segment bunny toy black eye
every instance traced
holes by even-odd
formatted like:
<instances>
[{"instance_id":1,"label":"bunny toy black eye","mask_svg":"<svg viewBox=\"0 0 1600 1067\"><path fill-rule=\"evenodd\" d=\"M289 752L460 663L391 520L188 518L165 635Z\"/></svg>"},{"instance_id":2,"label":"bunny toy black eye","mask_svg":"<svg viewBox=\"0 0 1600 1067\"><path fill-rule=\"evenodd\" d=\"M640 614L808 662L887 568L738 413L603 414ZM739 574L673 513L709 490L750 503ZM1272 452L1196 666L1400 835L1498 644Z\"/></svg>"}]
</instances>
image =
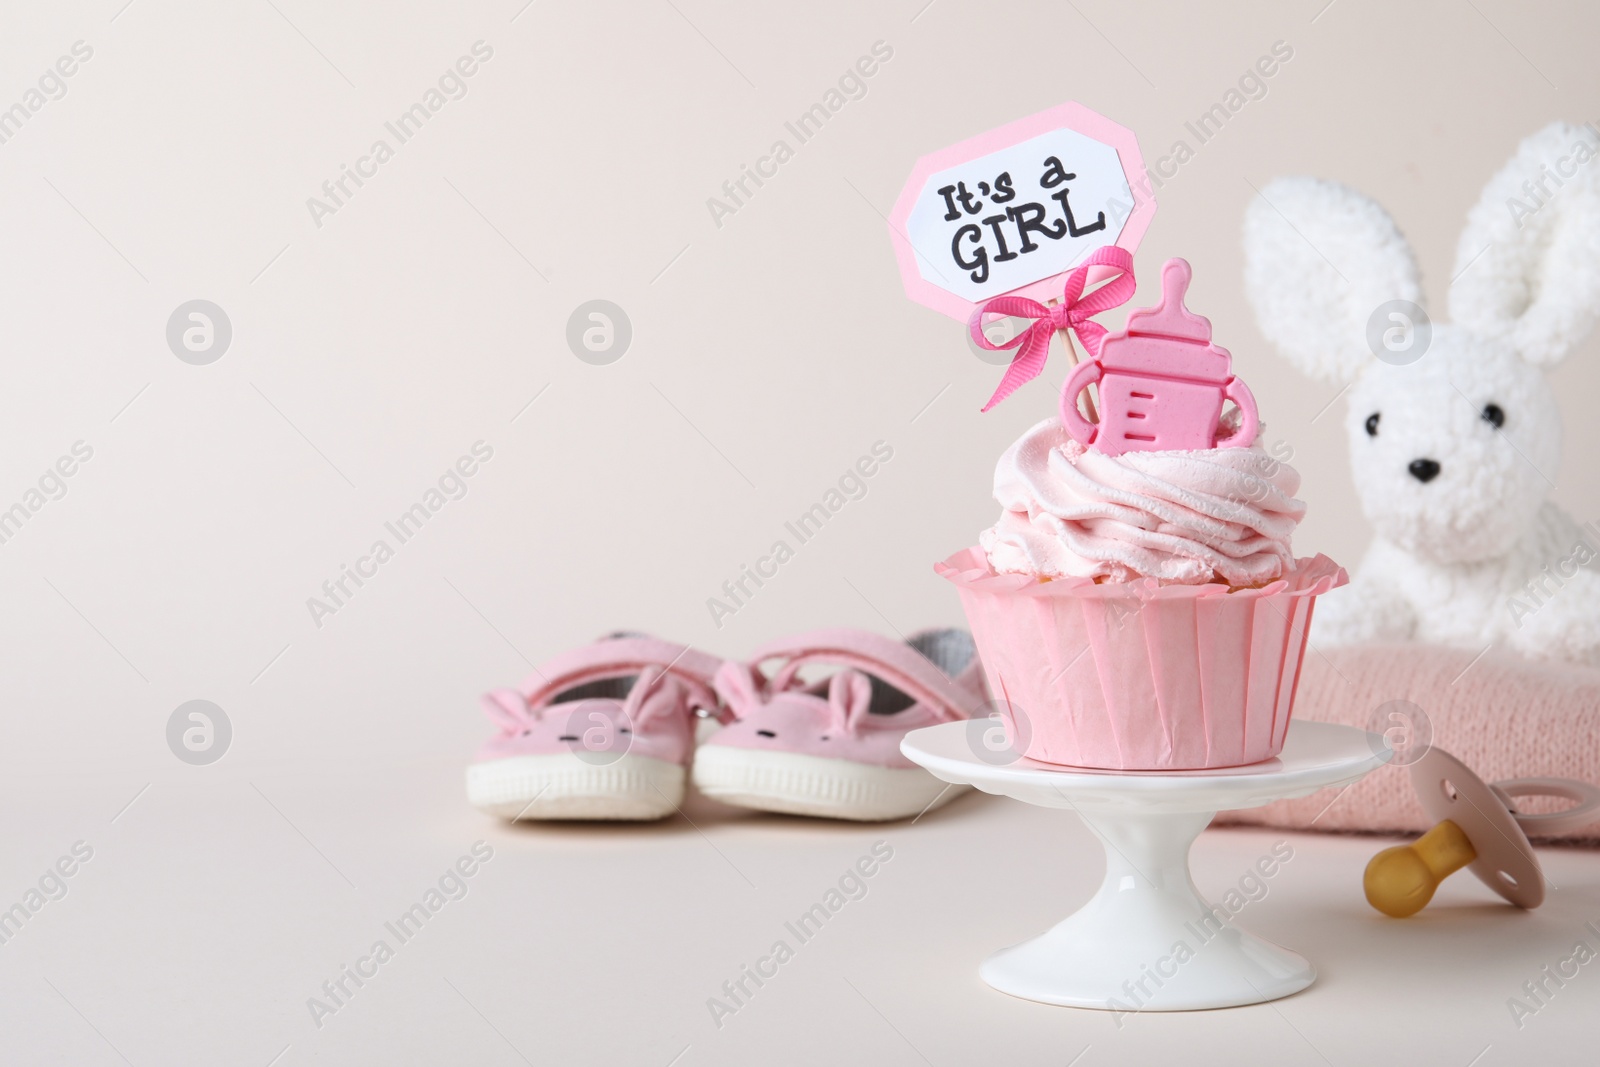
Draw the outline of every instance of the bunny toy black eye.
<instances>
[{"instance_id":1,"label":"bunny toy black eye","mask_svg":"<svg viewBox=\"0 0 1600 1067\"><path fill-rule=\"evenodd\" d=\"M1369 437L1376 437L1378 432L1378 427L1380 419L1380 413L1372 413L1365 421L1365 431Z\"/></svg>"},{"instance_id":2,"label":"bunny toy black eye","mask_svg":"<svg viewBox=\"0 0 1600 1067\"><path fill-rule=\"evenodd\" d=\"M1480 417L1497 429L1503 427L1505 420L1505 414L1502 408L1496 404L1490 402L1481 410Z\"/></svg>"}]
</instances>

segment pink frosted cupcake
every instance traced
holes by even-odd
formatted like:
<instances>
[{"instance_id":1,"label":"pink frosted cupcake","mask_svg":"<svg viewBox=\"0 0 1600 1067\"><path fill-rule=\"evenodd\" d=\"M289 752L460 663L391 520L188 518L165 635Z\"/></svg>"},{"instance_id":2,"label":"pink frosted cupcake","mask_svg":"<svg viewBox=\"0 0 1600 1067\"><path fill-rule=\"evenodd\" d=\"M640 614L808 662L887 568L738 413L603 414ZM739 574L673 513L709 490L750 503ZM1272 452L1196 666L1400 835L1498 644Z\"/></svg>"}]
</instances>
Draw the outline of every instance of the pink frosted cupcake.
<instances>
[{"instance_id":1,"label":"pink frosted cupcake","mask_svg":"<svg viewBox=\"0 0 1600 1067\"><path fill-rule=\"evenodd\" d=\"M1189 265L1177 259L1167 263L1163 304L1130 314L1127 332L1107 338L1069 380L1061 417L1034 426L1001 457L994 482L1002 517L973 547L939 564L936 571L956 585L1014 750L1045 763L1120 770L1179 770L1245 765L1274 757L1283 747L1316 596L1347 581L1345 572L1325 556L1295 560L1289 539L1304 513L1297 472L1261 449L1251 395L1230 372L1227 351L1209 343L1209 322L1182 309ZM1091 424L1077 414L1076 393L1090 380L1100 380L1101 420ZM1224 398L1240 409L1221 418Z\"/></svg>"}]
</instances>

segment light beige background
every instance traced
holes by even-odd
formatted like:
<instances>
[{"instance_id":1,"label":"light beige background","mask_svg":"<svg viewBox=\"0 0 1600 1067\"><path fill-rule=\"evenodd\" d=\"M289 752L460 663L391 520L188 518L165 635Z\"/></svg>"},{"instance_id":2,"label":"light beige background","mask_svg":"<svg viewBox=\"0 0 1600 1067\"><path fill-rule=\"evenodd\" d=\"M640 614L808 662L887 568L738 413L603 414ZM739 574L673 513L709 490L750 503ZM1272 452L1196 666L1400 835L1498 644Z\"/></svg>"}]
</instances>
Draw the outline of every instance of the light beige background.
<instances>
[{"instance_id":1,"label":"light beige background","mask_svg":"<svg viewBox=\"0 0 1600 1067\"><path fill-rule=\"evenodd\" d=\"M1594 13L1585 4L1439 3L848 3L775 6L708 2L379 4L104 2L3 5L0 108L81 39L94 55L0 150L1 508L81 439L94 456L0 551L5 823L0 905L8 904L78 838L97 855L0 955L8 1062L258 1063L487 1062L700 1062L973 1062L990 1045L1014 1063L1115 1062L1251 1043L1276 1063L1371 1060L1404 1030L1454 1030L1438 1061L1465 1064L1487 1044L1503 1062L1562 1061L1600 987L1591 975L1519 1033L1502 1003L1600 914L1593 857L1562 855L1560 904L1511 928L1488 906L1395 933L1373 924L1354 888L1365 845L1299 838L1304 862L1262 908L1265 932L1335 957L1337 977L1279 1008L1134 1022L1143 1037L1117 1044L1108 1019L1008 1002L975 983L976 958L1036 930L1086 895L1099 867L1081 827L979 798L887 834L908 858L794 978L719 1033L702 1001L875 835L699 808L655 830L506 832L461 802L459 769L486 732L474 695L613 627L641 628L736 656L771 636L829 623L900 632L960 618L930 566L991 522L990 471L1004 445L1053 408L1062 367L980 418L1000 370L973 357L957 325L904 298L883 220L917 155L1072 98L1135 129L1148 159L1162 154L1278 40L1295 56L1165 187L1139 259L1147 304L1163 257L1184 254L1197 272L1192 297L1255 390L1272 440L1292 445L1311 511L1296 546L1355 563L1365 543L1332 391L1303 380L1265 349L1240 292L1239 224L1253 186L1290 172L1341 178L1383 201L1415 244L1438 308L1465 210L1521 137L1554 119L1600 120ZM303 1002L478 837L498 848L477 889L339 1016L314 1030ZM715 627L705 604L880 439L895 449L881 473L734 616ZM317 628L305 604L480 439L495 456L344 608ZM735 215L715 225L705 204L880 39L894 58ZM337 213L315 226L306 203L480 39L494 58ZM1568 427L1557 499L1582 519L1600 518L1594 342L1554 373ZM167 751L167 716L194 697L225 708L235 737L220 763L190 768ZM568 315L595 297L627 310L633 345L609 367L580 363L564 342ZM163 336L174 307L211 299L232 319L232 348L209 367L180 363ZM1270 838L1217 833L1197 849L1207 890L1228 886ZM1358 1037L1363 1017L1391 1037Z\"/></svg>"}]
</instances>

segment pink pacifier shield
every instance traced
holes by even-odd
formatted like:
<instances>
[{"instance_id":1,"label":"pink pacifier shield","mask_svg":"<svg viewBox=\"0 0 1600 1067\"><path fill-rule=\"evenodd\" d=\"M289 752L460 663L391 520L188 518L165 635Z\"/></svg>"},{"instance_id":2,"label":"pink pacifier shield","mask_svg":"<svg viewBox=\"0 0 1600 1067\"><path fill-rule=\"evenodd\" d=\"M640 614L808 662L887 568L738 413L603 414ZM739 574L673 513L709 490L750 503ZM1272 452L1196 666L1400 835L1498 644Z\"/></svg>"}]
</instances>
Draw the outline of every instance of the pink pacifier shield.
<instances>
[{"instance_id":1,"label":"pink pacifier shield","mask_svg":"<svg viewBox=\"0 0 1600 1067\"><path fill-rule=\"evenodd\" d=\"M1110 456L1132 451L1187 450L1249 446L1256 438L1259 423L1254 398L1242 380L1233 375L1229 351L1211 343L1210 321L1187 310L1183 302L1192 274L1189 263L1179 257L1167 260L1162 273L1163 298L1156 306L1131 312L1124 331L1106 338L1097 356L1078 365L1068 379L1061 398L1061 417L1071 435L1081 443ZM1099 383L1099 424L1089 423L1078 410L1078 395L1092 383ZM1231 400L1240 412L1238 429L1219 438L1221 409Z\"/></svg>"}]
</instances>

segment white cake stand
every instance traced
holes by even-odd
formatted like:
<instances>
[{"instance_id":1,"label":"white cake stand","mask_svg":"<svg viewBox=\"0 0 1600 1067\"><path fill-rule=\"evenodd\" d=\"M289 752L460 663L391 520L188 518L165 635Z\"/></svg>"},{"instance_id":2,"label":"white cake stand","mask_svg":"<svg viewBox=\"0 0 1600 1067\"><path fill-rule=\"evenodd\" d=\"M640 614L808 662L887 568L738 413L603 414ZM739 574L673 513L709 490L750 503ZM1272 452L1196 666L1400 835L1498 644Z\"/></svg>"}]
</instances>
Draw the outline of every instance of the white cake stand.
<instances>
[{"instance_id":1,"label":"white cake stand","mask_svg":"<svg viewBox=\"0 0 1600 1067\"><path fill-rule=\"evenodd\" d=\"M1198 893L1188 866L1189 847L1218 811L1253 807L1353 782L1387 761L1392 753L1384 739L1351 727L1307 721L1291 722L1284 749L1278 758L1243 767L1189 772L1123 772L1068 769L1019 758L1004 763L982 745L979 721L944 724L913 731L901 743L904 754L943 780L1036 805L1075 810L1103 842L1107 869L1101 888L1087 904L1042 935L989 957L978 973L989 985L1013 996L1051 1004L1122 1011L1207 1009L1257 1003L1296 993L1313 983L1316 971L1305 958L1234 926L1226 908L1212 908Z\"/></svg>"}]
</instances>

